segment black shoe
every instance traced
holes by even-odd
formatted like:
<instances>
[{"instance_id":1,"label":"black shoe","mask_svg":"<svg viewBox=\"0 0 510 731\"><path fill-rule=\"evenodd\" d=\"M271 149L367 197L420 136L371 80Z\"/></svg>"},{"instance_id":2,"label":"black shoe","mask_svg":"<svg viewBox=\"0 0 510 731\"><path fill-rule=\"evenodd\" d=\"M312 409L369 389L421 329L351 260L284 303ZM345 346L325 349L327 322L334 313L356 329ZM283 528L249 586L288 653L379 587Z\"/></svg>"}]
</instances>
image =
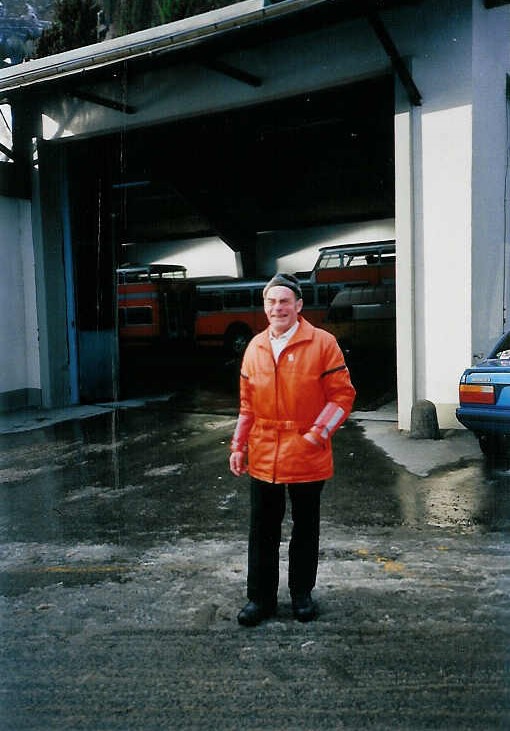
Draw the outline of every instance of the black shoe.
<instances>
[{"instance_id":1,"label":"black shoe","mask_svg":"<svg viewBox=\"0 0 510 731\"><path fill-rule=\"evenodd\" d=\"M318 612L316 605L309 594L292 596L292 605L294 617L301 622L308 622L316 619Z\"/></svg>"},{"instance_id":2,"label":"black shoe","mask_svg":"<svg viewBox=\"0 0 510 731\"><path fill-rule=\"evenodd\" d=\"M267 619L275 614L275 608L271 606L267 606L262 604L259 604L253 601L249 601L238 614L238 623L244 626L256 626L265 619Z\"/></svg>"}]
</instances>

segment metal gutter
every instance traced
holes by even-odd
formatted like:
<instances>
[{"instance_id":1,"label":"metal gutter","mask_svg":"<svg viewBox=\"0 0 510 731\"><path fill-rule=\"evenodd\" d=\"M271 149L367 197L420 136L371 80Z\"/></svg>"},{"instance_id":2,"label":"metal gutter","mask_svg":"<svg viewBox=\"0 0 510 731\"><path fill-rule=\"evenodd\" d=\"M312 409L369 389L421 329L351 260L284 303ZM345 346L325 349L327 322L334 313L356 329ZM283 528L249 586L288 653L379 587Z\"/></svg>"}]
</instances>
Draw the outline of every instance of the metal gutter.
<instances>
[{"instance_id":1,"label":"metal gutter","mask_svg":"<svg viewBox=\"0 0 510 731\"><path fill-rule=\"evenodd\" d=\"M6 69L0 69L0 92L12 91L32 84L83 72L119 62L186 46L206 38L212 34L249 23L265 13L262 9L263 0L246 0L244 2L221 9L168 24L39 59L32 60ZM306 3L311 0L296 0Z\"/></svg>"},{"instance_id":2,"label":"metal gutter","mask_svg":"<svg viewBox=\"0 0 510 731\"><path fill-rule=\"evenodd\" d=\"M213 40L265 25L271 21L280 21L282 26L304 14L325 12L327 17L351 18L365 15L376 8L380 11L396 6L416 4L417 0L289 0L266 5L264 0L246 0L236 4L171 23L48 57L30 61L0 70L0 94L6 95L30 86L140 59L153 59L172 52L189 50Z\"/></svg>"}]
</instances>

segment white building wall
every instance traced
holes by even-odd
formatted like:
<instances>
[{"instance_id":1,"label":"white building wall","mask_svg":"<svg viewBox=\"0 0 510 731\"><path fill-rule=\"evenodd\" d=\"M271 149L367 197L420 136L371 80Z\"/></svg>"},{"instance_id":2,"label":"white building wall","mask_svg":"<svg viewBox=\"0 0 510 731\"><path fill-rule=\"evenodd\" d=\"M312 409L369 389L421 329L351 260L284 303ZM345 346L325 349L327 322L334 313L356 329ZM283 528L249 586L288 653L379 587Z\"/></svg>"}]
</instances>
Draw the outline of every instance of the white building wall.
<instances>
[{"instance_id":1,"label":"white building wall","mask_svg":"<svg viewBox=\"0 0 510 731\"><path fill-rule=\"evenodd\" d=\"M12 198L0 197L0 258L3 264L0 270L0 343L0 405L12 408L33 405L38 405L40 384L38 338L36 310L35 272L31 230L31 202Z\"/></svg>"},{"instance_id":2,"label":"white building wall","mask_svg":"<svg viewBox=\"0 0 510 731\"><path fill-rule=\"evenodd\" d=\"M469 294L471 273L472 47L471 0L423 3L416 11L414 22L419 31L414 37L411 66L412 76L422 96L422 106L413 108L402 103L403 94L397 95L396 136L397 324L397 351L400 429L410 429L412 405L418 400L427 399L435 404L441 429L459 426L455 418L459 375L468 363L471 345L471 303ZM404 30L396 26L394 37L399 47L399 34Z\"/></svg>"},{"instance_id":3,"label":"white building wall","mask_svg":"<svg viewBox=\"0 0 510 731\"><path fill-rule=\"evenodd\" d=\"M412 150L410 185L397 163L397 281L401 295L398 300L399 344L403 344L404 334L413 339L411 347L401 347L398 360L399 394L399 427L409 429L412 403L425 398L435 403L441 428L460 427L454 415L458 400L458 378L465 367L484 355L503 328L504 307L509 305L508 213L505 223L505 181L507 174L508 121L506 79L510 69L510 10L509 6L489 10L476 0L423 3L416 18L418 33L412 55L412 75L423 97L422 106L409 112L411 119L405 124L396 123L397 160L410 143ZM406 223L406 212L413 211L413 231ZM412 263L412 276L402 279ZM407 235L412 239L410 250Z\"/></svg>"},{"instance_id":4,"label":"white building wall","mask_svg":"<svg viewBox=\"0 0 510 731\"><path fill-rule=\"evenodd\" d=\"M509 165L510 117L508 83L510 71L510 6L496 8L487 13L475 1L473 5L474 19L473 46L473 159L472 182L473 215L472 236L472 288L470 294L472 302L472 349L469 354L468 364L475 363L487 354L488 350L509 325L510 290L509 219L508 202L510 197L509 186Z\"/></svg>"},{"instance_id":5,"label":"white building wall","mask_svg":"<svg viewBox=\"0 0 510 731\"><path fill-rule=\"evenodd\" d=\"M422 118L423 188L423 249L421 273L424 280L414 307L421 313L419 337L423 339L424 358L419 364L416 396L430 400L436 405L440 427L456 426L455 412L459 376L470 360L471 312L470 286L471 274L471 105L425 113Z\"/></svg>"}]
</instances>

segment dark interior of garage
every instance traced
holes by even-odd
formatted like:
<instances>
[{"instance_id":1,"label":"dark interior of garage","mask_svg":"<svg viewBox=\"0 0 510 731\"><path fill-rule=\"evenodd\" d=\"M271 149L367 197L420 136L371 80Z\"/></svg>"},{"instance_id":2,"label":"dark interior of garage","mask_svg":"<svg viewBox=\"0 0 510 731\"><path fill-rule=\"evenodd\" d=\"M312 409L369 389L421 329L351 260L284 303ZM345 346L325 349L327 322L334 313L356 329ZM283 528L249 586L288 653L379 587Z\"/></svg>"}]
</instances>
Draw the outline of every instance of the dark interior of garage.
<instances>
[{"instance_id":1,"label":"dark interior of garage","mask_svg":"<svg viewBox=\"0 0 510 731\"><path fill-rule=\"evenodd\" d=\"M290 99L172 123L69 145L68 154L78 328L110 331L116 324L115 268L123 263L123 244L178 240L215 234L242 255L245 276L257 276L254 254L258 232L394 217L394 114L393 77L385 76L338 88L301 94ZM167 389L182 356L175 352L159 356L136 353L120 359L120 396L137 395L149 389ZM394 366L375 395L370 387L371 397L380 398L393 389ZM139 358L149 358L152 378L140 378ZM184 373L191 374L187 353ZM360 381L364 369L357 365ZM223 369L220 361L211 370Z\"/></svg>"},{"instance_id":2,"label":"dark interior of garage","mask_svg":"<svg viewBox=\"0 0 510 731\"><path fill-rule=\"evenodd\" d=\"M297 98L182 122L134 133L124 141L123 166L116 183L127 186L118 192L121 211L120 238L140 241L170 239L216 232L222 233L236 248L260 231L394 216L393 108L393 79L383 78L356 84L351 87L301 95Z\"/></svg>"}]
</instances>

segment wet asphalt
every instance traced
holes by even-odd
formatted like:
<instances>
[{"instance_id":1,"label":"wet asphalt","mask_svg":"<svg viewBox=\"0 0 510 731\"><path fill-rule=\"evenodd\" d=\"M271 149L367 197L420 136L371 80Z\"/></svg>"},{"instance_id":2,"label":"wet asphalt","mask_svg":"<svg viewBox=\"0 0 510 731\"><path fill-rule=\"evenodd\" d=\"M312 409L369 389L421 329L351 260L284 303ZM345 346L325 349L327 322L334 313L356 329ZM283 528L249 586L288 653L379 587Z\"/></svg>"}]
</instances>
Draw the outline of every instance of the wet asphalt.
<instances>
[{"instance_id":1,"label":"wet asphalt","mask_svg":"<svg viewBox=\"0 0 510 731\"><path fill-rule=\"evenodd\" d=\"M87 418L72 419L36 429L0 435L0 630L1 634L0 731L219 729L289 731L392 729L489 730L510 728L510 566L510 471L507 464L488 464L477 454L417 475L400 465L368 437L362 421L350 420L334 438L336 474L326 485L322 507L321 558L316 592L321 614L316 622L300 625L292 617L286 582L286 550L290 527L286 518L281 555L281 580L278 616L252 629L238 627L236 614L244 602L249 508L247 478L234 478L227 469L228 444L237 411L237 363L203 353L175 360L151 355L150 368L136 356L123 371L120 386L124 398L142 394L148 397ZM395 395L391 372L376 381L353 364L353 377L359 390L357 409L370 409Z\"/></svg>"}]
</instances>

